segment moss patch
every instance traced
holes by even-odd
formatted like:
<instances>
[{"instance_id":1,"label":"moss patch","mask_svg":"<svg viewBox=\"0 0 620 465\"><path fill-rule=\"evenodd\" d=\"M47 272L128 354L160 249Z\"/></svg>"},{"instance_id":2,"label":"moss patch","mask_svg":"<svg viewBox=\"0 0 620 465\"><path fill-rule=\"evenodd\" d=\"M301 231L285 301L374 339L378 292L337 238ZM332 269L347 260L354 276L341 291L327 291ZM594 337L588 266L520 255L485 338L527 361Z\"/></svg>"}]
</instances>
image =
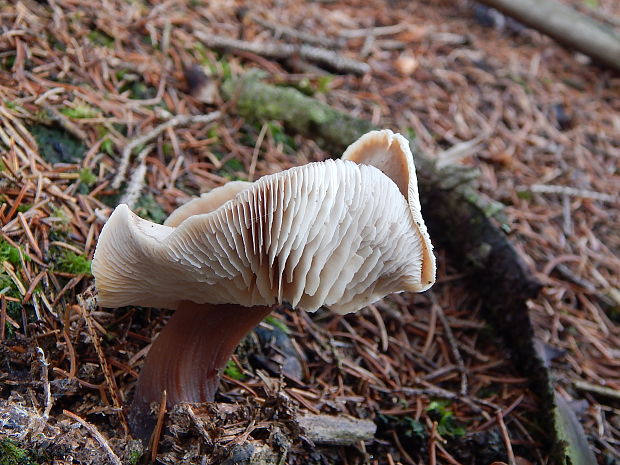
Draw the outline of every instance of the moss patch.
<instances>
[{"instance_id":1,"label":"moss patch","mask_svg":"<svg viewBox=\"0 0 620 465\"><path fill-rule=\"evenodd\" d=\"M97 179L97 177L92 171L90 168L82 168L79 173L79 177L80 181L88 186L91 186L96 183Z\"/></svg>"},{"instance_id":2,"label":"moss patch","mask_svg":"<svg viewBox=\"0 0 620 465\"><path fill-rule=\"evenodd\" d=\"M29 456L27 451L19 447L12 441L8 439L2 439L0 442L0 465L37 465Z\"/></svg>"},{"instance_id":3,"label":"moss patch","mask_svg":"<svg viewBox=\"0 0 620 465\"><path fill-rule=\"evenodd\" d=\"M90 118L94 118L100 115L100 112L92 106L83 103L79 103L71 107L67 107L60 109L60 113L61 113L70 118L77 119Z\"/></svg>"},{"instance_id":4,"label":"moss patch","mask_svg":"<svg viewBox=\"0 0 620 465\"><path fill-rule=\"evenodd\" d=\"M435 400L430 403L427 409L429 415L438 423L437 432L443 437L447 438L464 436L467 431L462 425L457 422L452 411L449 408L450 402L443 400Z\"/></svg>"},{"instance_id":5,"label":"moss patch","mask_svg":"<svg viewBox=\"0 0 620 465\"><path fill-rule=\"evenodd\" d=\"M11 245L4 239L0 238L0 262L7 261L15 265L20 264L20 250L17 248ZM25 260L30 260L30 257L22 251L21 253L24 257Z\"/></svg>"},{"instance_id":6,"label":"moss patch","mask_svg":"<svg viewBox=\"0 0 620 465\"><path fill-rule=\"evenodd\" d=\"M148 219L156 223L161 224L164 222L168 215L154 197L152 193L146 193L140 197L136 203L134 211L139 216L143 218Z\"/></svg>"},{"instance_id":7,"label":"moss patch","mask_svg":"<svg viewBox=\"0 0 620 465\"><path fill-rule=\"evenodd\" d=\"M280 329L283 333L287 334L291 333L289 329L282 321L278 319L273 316L267 316L264 321L266 323L276 328Z\"/></svg>"},{"instance_id":8,"label":"moss patch","mask_svg":"<svg viewBox=\"0 0 620 465\"><path fill-rule=\"evenodd\" d=\"M66 163L79 162L85 155L86 151L86 147L82 142L71 135L60 127L55 125L49 126L39 124L28 127L28 129L35 139L39 148L39 152L44 159L51 163Z\"/></svg>"},{"instance_id":9,"label":"moss patch","mask_svg":"<svg viewBox=\"0 0 620 465\"><path fill-rule=\"evenodd\" d=\"M91 260L88 260L85 256L76 254L70 250L59 247L55 247L49 250L51 250L53 264L53 268L55 271L79 275L80 274L91 276Z\"/></svg>"},{"instance_id":10,"label":"moss patch","mask_svg":"<svg viewBox=\"0 0 620 465\"><path fill-rule=\"evenodd\" d=\"M245 379L245 376L237 366L233 360L229 360L224 370L224 374L229 377L236 380L241 380Z\"/></svg>"},{"instance_id":11,"label":"moss patch","mask_svg":"<svg viewBox=\"0 0 620 465\"><path fill-rule=\"evenodd\" d=\"M265 121L281 121L284 127L300 134L310 135L320 146L335 154L339 154L350 142L355 140L361 135L374 128L370 123L340 112L316 100L305 95L294 88L278 87L260 82L260 74L248 73L241 79L227 79L222 86L223 95L228 99L236 98L236 112L249 120L260 124Z\"/></svg>"}]
</instances>

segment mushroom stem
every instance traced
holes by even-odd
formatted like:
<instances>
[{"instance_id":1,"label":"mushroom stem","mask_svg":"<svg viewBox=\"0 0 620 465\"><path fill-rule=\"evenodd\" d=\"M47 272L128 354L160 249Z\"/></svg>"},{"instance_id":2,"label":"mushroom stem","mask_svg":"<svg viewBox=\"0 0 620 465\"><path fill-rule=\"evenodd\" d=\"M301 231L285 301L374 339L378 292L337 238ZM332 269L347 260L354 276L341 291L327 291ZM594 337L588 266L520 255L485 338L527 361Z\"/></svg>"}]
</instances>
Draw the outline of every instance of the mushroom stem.
<instances>
[{"instance_id":1,"label":"mushroom stem","mask_svg":"<svg viewBox=\"0 0 620 465\"><path fill-rule=\"evenodd\" d=\"M167 394L167 406L171 407L180 402L212 402L219 382L221 370L242 338L266 316L272 311L272 307L259 306L248 307L232 304L213 305L209 304L198 304L188 301L182 301L177 309L152 345L139 377L129 415L129 422L133 435L147 441L152 431L155 420L150 410L151 403L161 401L164 389Z\"/></svg>"}]
</instances>

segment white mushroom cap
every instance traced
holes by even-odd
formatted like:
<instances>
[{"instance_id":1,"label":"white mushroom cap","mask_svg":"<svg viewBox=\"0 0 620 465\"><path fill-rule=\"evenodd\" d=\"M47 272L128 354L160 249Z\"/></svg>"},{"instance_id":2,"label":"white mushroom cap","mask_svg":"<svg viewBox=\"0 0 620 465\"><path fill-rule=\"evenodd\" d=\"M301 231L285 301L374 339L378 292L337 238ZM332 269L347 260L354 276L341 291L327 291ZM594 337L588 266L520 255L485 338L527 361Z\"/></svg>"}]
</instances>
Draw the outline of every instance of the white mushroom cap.
<instances>
[{"instance_id":1,"label":"white mushroom cap","mask_svg":"<svg viewBox=\"0 0 620 465\"><path fill-rule=\"evenodd\" d=\"M422 292L430 288L435 281L436 263L432 244L426 226L422 217L415 165L409 142L405 137L388 129L378 131L372 131L366 134L349 146L342 156L343 160L350 160L360 164L366 164L374 166L380 170L394 181L401 192L407 199L416 226L418 230L423 259L421 282L421 288L416 292Z\"/></svg>"},{"instance_id":2,"label":"white mushroom cap","mask_svg":"<svg viewBox=\"0 0 620 465\"><path fill-rule=\"evenodd\" d=\"M118 206L102 230L92 266L101 305L111 307L134 305L175 308L180 300L215 304L234 303L246 306L267 305L285 302L312 312L324 305L339 313L354 312L392 292L425 290L434 283L435 265L432 247L421 216L412 155L406 140L388 130L366 134L345 152L345 160L330 160L294 168L262 178L254 183L227 185L187 204L174 213L164 226L138 218L125 204Z\"/></svg>"}]
</instances>

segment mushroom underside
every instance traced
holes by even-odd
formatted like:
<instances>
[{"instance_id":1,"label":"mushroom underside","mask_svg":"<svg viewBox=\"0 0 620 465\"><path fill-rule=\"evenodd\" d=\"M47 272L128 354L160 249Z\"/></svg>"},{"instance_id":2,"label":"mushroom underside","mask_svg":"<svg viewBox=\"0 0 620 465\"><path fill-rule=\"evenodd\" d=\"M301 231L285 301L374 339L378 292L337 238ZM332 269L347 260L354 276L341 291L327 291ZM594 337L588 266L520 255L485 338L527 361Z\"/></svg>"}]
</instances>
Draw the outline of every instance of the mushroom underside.
<instances>
[{"instance_id":1,"label":"mushroom underside","mask_svg":"<svg viewBox=\"0 0 620 465\"><path fill-rule=\"evenodd\" d=\"M162 226L139 218L124 205L117 207L101 234L93 264L100 303L105 306L133 305L175 308L179 297L199 303L236 303L248 306L288 302L294 307L312 311L324 306L339 313L354 312L392 292L425 290L434 282L434 271L426 273L426 258L431 248L430 242L421 237L407 200L392 180L376 168L347 161L331 161L314 163L262 178L210 213L189 216L178 227Z\"/></svg>"}]
</instances>

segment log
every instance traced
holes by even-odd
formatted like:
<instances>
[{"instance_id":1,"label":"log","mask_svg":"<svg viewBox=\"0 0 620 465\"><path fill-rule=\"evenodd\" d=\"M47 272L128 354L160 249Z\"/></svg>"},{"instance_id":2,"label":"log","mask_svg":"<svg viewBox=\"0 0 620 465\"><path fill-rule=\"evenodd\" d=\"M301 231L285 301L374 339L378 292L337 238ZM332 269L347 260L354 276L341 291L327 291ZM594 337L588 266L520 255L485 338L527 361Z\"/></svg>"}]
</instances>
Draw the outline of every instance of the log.
<instances>
[{"instance_id":1,"label":"log","mask_svg":"<svg viewBox=\"0 0 620 465\"><path fill-rule=\"evenodd\" d=\"M551 37L561 43L591 57L595 60L615 70L620 72L620 36L611 28L589 17L578 12L572 8L552 0L478 0L482 3L516 19L521 22Z\"/></svg>"},{"instance_id":2,"label":"log","mask_svg":"<svg viewBox=\"0 0 620 465\"><path fill-rule=\"evenodd\" d=\"M225 98L233 99L236 105L236 112L247 119L257 122L276 120L283 122L289 130L307 137L311 138L327 151L333 153L341 153L349 144L363 134L373 129L372 125L368 122L338 111L314 99L310 98L293 88L269 85L260 81L261 73L248 73L242 79L225 81L222 86L222 94Z\"/></svg>"},{"instance_id":3,"label":"log","mask_svg":"<svg viewBox=\"0 0 620 465\"><path fill-rule=\"evenodd\" d=\"M582 465L588 464L574 454L575 442L564 433L563 421L554 414L559 410L550 373L536 347L533 328L526 302L537 295L541 287L501 228L496 225L490 213L489 202L485 202L472 185L471 174L459 168L450 167L438 168L434 160L422 153L412 144L424 217L433 241L448 251L451 261L468 277L472 292L477 292L484 303L484 315L503 337L513 356L514 363L530 381L531 389L540 399L545 412L538 419L544 430L550 432L549 446L554 463ZM339 154L361 135L375 128L368 122L351 116L290 88L277 87L261 82L256 74L247 74L241 78L225 81L222 86L222 95L232 102L231 109L241 116L260 125L267 121L279 120L290 130L312 139L329 152Z\"/></svg>"}]
</instances>

